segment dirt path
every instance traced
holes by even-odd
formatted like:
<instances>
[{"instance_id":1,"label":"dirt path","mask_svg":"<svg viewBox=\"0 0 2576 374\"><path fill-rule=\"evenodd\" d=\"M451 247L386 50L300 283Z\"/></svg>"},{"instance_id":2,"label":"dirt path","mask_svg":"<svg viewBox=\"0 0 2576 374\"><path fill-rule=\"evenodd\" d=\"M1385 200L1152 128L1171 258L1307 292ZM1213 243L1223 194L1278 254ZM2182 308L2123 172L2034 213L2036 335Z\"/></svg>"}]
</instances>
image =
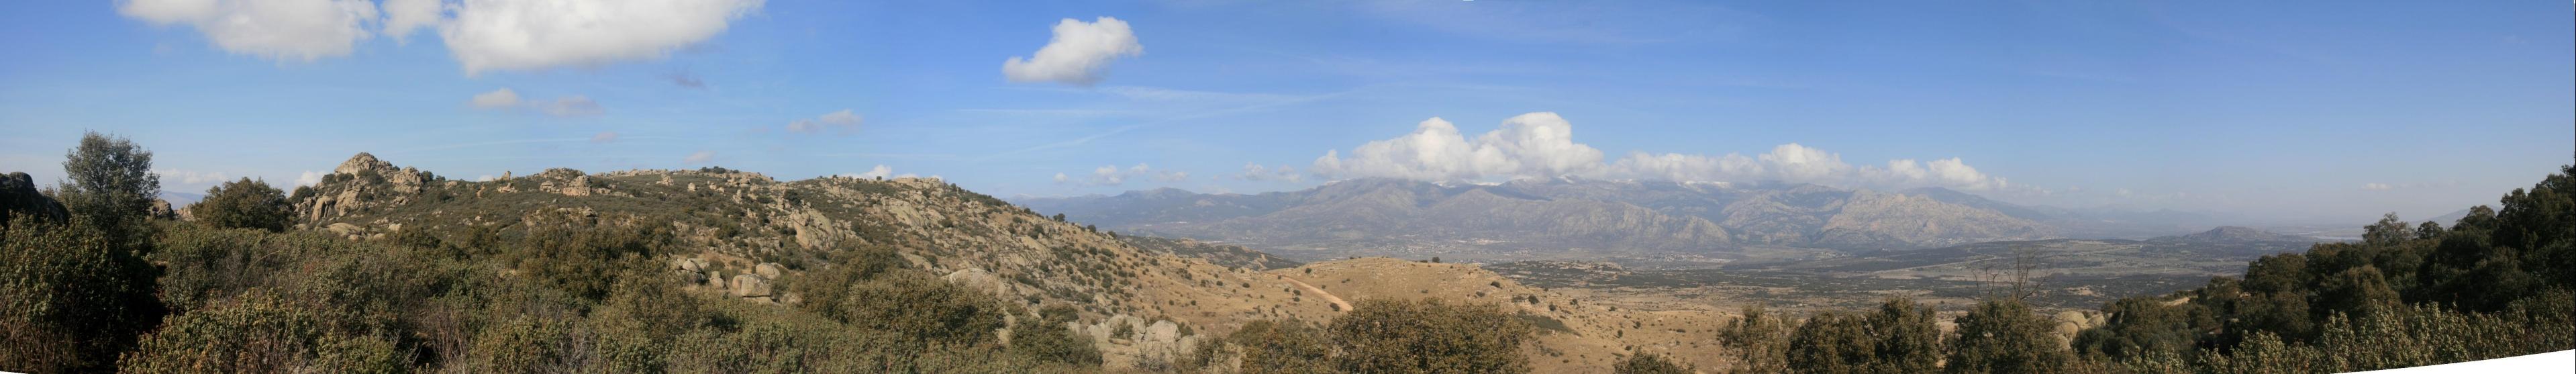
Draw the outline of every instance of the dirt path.
<instances>
[{"instance_id":1,"label":"dirt path","mask_svg":"<svg viewBox=\"0 0 2576 374\"><path fill-rule=\"evenodd\" d=\"M1279 278L1287 281L1304 292L1309 296L1313 296L1318 297L1338 307L1337 310L1346 312L1352 310L1352 306L1340 298L1313 286L1293 278L1284 277Z\"/></svg>"}]
</instances>

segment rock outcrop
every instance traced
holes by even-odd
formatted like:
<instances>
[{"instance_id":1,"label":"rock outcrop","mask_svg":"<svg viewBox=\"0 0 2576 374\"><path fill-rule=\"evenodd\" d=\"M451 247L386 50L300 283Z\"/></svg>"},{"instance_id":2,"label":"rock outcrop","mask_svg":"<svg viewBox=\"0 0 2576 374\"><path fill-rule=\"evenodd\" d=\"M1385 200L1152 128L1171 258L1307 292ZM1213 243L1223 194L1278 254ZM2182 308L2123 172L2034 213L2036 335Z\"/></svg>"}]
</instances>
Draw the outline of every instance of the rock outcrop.
<instances>
[{"instance_id":1,"label":"rock outcrop","mask_svg":"<svg viewBox=\"0 0 2576 374\"><path fill-rule=\"evenodd\" d=\"M22 172L12 172L5 175L0 175L0 225L5 225L7 221L22 216L33 217L40 220L61 221L68 219L68 212L62 204L38 190L30 176Z\"/></svg>"},{"instance_id":2,"label":"rock outcrop","mask_svg":"<svg viewBox=\"0 0 2576 374\"><path fill-rule=\"evenodd\" d=\"M296 208L306 222L318 222L327 218L347 215L354 211L372 207L398 206L410 201L423 190L426 177L418 170L406 167L398 168L367 153L359 153L335 168L333 173L325 176L324 181L313 186L315 193L302 201L295 202Z\"/></svg>"}]
</instances>

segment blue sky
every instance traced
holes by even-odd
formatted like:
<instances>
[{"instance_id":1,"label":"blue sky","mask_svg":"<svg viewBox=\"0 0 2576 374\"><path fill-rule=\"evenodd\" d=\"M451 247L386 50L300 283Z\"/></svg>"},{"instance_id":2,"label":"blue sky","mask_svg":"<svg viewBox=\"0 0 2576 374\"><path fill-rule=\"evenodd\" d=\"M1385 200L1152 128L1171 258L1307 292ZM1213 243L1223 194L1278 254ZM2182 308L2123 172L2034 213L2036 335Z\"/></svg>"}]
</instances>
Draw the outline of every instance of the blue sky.
<instances>
[{"instance_id":1,"label":"blue sky","mask_svg":"<svg viewBox=\"0 0 2576 374\"><path fill-rule=\"evenodd\" d=\"M0 169L59 179L61 155L85 129L123 134L154 150L168 190L201 191L220 177L255 177L287 185L360 152L459 179L564 166L588 171L721 165L787 179L872 172L937 176L997 197L1074 195L1171 186L1208 193L1301 189L1336 178L1375 177L1484 181L1560 175L1615 179L1810 182L1879 189L1942 185L2019 203L2192 209L2295 222L2361 222L2391 210L2416 219L2487 202L2572 161L2576 142L2576 47L2568 2L2355 5L2348 2L2103 3L1395 1L1061 3L947 1L870 3L781 0L563 1L520 7L494 1L445 2L427 13L398 10L436 0L147 0L0 3L0 122ZM1036 72L1014 78L1004 61L1028 57ZM519 99L476 103L503 88Z\"/></svg>"}]
</instances>

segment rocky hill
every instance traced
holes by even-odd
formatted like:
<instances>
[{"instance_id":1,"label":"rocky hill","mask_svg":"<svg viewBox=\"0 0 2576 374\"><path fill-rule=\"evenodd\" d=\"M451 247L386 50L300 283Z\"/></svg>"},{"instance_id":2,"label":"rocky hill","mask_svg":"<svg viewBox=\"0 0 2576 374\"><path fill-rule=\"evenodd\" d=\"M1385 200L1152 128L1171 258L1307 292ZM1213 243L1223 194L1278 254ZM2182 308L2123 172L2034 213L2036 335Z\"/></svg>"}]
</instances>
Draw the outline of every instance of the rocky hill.
<instances>
[{"instance_id":1,"label":"rocky hill","mask_svg":"<svg viewBox=\"0 0 2576 374\"><path fill-rule=\"evenodd\" d=\"M541 229L595 230L644 229L667 233L688 253L665 259L673 270L703 280L696 290L754 303L793 304L802 300L777 285L810 270L835 252L870 246L890 248L913 266L1009 300L1080 305L1085 317L1068 327L1094 337L1112 368L1167 361L1196 343L1198 333L1229 331L1246 320L1294 315L1330 316L1336 310L1319 302L1297 303L1292 286L1249 267L1219 265L1198 257L1143 250L1109 234L1040 216L1025 209L930 178L866 179L835 177L782 182L760 174L719 169L619 171L593 174L564 168L482 182L448 180L359 153L313 187L298 189L292 197L306 228L348 237L401 239L406 231L467 232L506 236Z\"/></svg>"},{"instance_id":2,"label":"rocky hill","mask_svg":"<svg viewBox=\"0 0 2576 374\"><path fill-rule=\"evenodd\" d=\"M2242 242L2291 242L2314 243L2322 240L2312 237L2282 234L2247 227L2231 226L2223 226L2206 231L2194 234L2170 236L2155 238L2149 241L2162 242L2208 243Z\"/></svg>"},{"instance_id":3,"label":"rocky hill","mask_svg":"<svg viewBox=\"0 0 2576 374\"><path fill-rule=\"evenodd\" d=\"M837 176L784 182L760 174L714 168L695 170L638 170L595 173L560 168L480 182L451 180L359 153L317 184L292 193L301 228L361 240L413 241L419 232L467 233L447 239L471 241L551 230L592 231L641 230L665 234L683 250L659 261L697 281L689 291L754 305L795 305L804 299L784 286L830 262L821 259L861 248L889 248L912 267L943 276L947 281L1032 305L1074 305L1082 316L1064 327L1094 341L1111 370L1162 367L1209 337L1258 319L1332 320L1358 299L1437 297L1511 305L1546 330L1527 351L1542 372L1595 371L1634 349L1717 349L1694 334L1723 316L1718 311L1625 309L1518 284L1475 266L1372 258L1301 264L1239 247L1184 240L1118 235L1055 219L932 178L862 179ZM1035 314L1015 317L1019 321L1039 320Z\"/></svg>"}]
</instances>

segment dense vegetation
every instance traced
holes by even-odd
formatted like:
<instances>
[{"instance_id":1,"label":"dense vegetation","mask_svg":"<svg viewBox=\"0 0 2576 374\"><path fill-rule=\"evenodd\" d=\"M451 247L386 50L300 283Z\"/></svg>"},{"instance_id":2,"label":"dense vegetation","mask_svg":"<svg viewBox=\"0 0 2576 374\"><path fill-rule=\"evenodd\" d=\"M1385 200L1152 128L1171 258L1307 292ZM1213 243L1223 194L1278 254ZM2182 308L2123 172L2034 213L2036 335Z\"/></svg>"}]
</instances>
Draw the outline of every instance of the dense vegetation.
<instances>
[{"instance_id":1,"label":"dense vegetation","mask_svg":"<svg viewBox=\"0 0 2576 374\"><path fill-rule=\"evenodd\" d=\"M2481 205L2448 227L2436 222L2408 223L2390 215L2367 227L2362 242L2318 244L2304 253L2276 254L2252 262L2243 277L2219 277L2198 289L2167 295L2124 299L2102 307L2110 323L2078 334L2072 344L2087 358L2162 371L2185 365L2212 371L2358 371L2506 357L2576 348L2576 166L2568 166L2527 190L2517 189L2502 197L2500 210Z\"/></svg>"},{"instance_id":2,"label":"dense vegetation","mask_svg":"<svg viewBox=\"0 0 2576 374\"><path fill-rule=\"evenodd\" d=\"M2502 210L2481 206L2448 227L2435 222L2410 224L2391 215L2368 227L2362 242L2316 244L2306 252L2269 255L2252 262L2242 277L2218 277L2199 288L2166 295L2124 298L2102 306L2107 324L2082 330L2070 339L2050 331L2057 322L2031 311L2019 291L1989 297L1955 320L1956 332L1937 334L1929 309L1895 298L1873 313L1819 312L1794 325L1756 306L1720 329L1718 339L1734 349L1732 373L1923 373L2308 373L2362 371L2509 357L2576 348L2576 238L2576 166L2568 166L2527 190L2518 189L2502 197Z\"/></svg>"},{"instance_id":3,"label":"dense vegetation","mask_svg":"<svg viewBox=\"0 0 2576 374\"><path fill-rule=\"evenodd\" d=\"M592 225L419 229L358 240L318 230L284 230L294 219L282 192L259 181L235 181L211 190L196 222L157 220L145 214L158 188L149 153L123 139L91 133L69 156L66 182L49 196L71 209L67 219L13 211L0 231L0 370L41 373L421 372L594 372L778 373L793 372L1057 372L1094 370L1100 359L1087 338L1070 337L1060 320L1006 326L1004 314L1025 313L1021 306L953 286L878 251L852 249L814 272L834 282L795 281L817 300L789 308L731 300L681 289L685 283L659 259L674 251L670 232L650 226ZM1029 338L1004 345L996 338L1005 327Z\"/></svg>"},{"instance_id":4,"label":"dense vegetation","mask_svg":"<svg viewBox=\"0 0 2576 374\"><path fill-rule=\"evenodd\" d=\"M1415 300L1369 299L1357 302L1350 313L1335 318L1329 325L1320 327L1294 320L1261 320L1251 322L1214 344L1202 345L1185 367L1237 367L1244 373L1522 373L1531 369L1519 347L1535 333L1536 328L1497 305L1456 303L1435 298Z\"/></svg>"}]
</instances>

